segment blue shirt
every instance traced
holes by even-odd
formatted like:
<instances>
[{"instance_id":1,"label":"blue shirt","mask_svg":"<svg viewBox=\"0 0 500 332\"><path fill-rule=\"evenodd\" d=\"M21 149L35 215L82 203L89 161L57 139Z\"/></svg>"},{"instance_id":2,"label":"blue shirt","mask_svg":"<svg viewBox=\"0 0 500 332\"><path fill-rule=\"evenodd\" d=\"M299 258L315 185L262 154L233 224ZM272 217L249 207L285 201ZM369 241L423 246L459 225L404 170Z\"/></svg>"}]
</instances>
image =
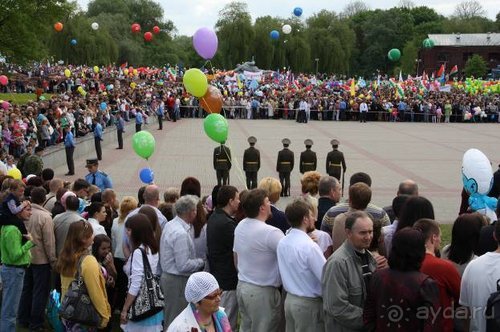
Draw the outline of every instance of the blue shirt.
<instances>
[{"instance_id":1,"label":"blue shirt","mask_svg":"<svg viewBox=\"0 0 500 332\"><path fill-rule=\"evenodd\" d=\"M342 100L339 105L340 110L345 110L346 108L346 102Z\"/></svg>"},{"instance_id":2,"label":"blue shirt","mask_svg":"<svg viewBox=\"0 0 500 332\"><path fill-rule=\"evenodd\" d=\"M71 131L68 131L68 132L65 137L64 144L64 146L68 148L71 147L75 147L75 142L73 134Z\"/></svg>"},{"instance_id":3,"label":"blue shirt","mask_svg":"<svg viewBox=\"0 0 500 332\"><path fill-rule=\"evenodd\" d=\"M136 124L142 124L143 122L143 116L141 112L137 112L136 115Z\"/></svg>"},{"instance_id":4,"label":"blue shirt","mask_svg":"<svg viewBox=\"0 0 500 332\"><path fill-rule=\"evenodd\" d=\"M107 174L101 171L98 171L94 173L90 173L85 176L85 180L92 185L95 185L100 188L101 191L104 191L105 189L112 188L112 184L111 180Z\"/></svg>"},{"instance_id":5,"label":"blue shirt","mask_svg":"<svg viewBox=\"0 0 500 332\"><path fill-rule=\"evenodd\" d=\"M163 106L160 105L157 110L157 115L162 116L164 115L164 111Z\"/></svg>"},{"instance_id":6,"label":"blue shirt","mask_svg":"<svg viewBox=\"0 0 500 332\"><path fill-rule=\"evenodd\" d=\"M102 127L100 123L97 123L94 128L94 132L93 130L94 136L96 138L98 138L102 140L102 137L103 131Z\"/></svg>"},{"instance_id":7,"label":"blue shirt","mask_svg":"<svg viewBox=\"0 0 500 332\"><path fill-rule=\"evenodd\" d=\"M115 121L116 126L117 130L124 130L125 121L124 121L122 117L121 117Z\"/></svg>"}]
</instances>

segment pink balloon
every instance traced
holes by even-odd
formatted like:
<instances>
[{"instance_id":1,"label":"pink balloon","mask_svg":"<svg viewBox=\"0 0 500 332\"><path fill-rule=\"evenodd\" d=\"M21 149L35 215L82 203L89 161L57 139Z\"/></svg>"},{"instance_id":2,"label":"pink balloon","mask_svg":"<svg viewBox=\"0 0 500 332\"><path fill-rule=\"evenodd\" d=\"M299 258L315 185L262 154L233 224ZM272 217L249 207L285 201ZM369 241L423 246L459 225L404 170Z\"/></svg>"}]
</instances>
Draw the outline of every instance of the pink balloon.
<instances>
[{"instance_id":1,"label":"pink balloon","mask_svg":"<svg viewBox=\"0 0 500 332\"><path fill-rule=\"evenodd\" d=\"M218 45L218 39L216 33L212 29L205 27L198 29L195 33L193 37L193 45L196 51L200 56L206 60L212 59L217 51Z\"/></svg>"},{"instance_id":2,"label":"pink balloon","mask_svg":"<svg viewBox=\"0 0 500 332\"><path fill-rule=\"evenodd\" d=\"M8 84L8 80L7 76L3 75L1 75L0 78L0 84L4 86Z\"/></svg>"},{"instance_id":3,"label":"pink balloon","mask_svg":"<svg viewBox=\"0 0 500 332\"><path fill-rule=\"evenodd\" d=\"M1 107L5 110L9 110L7 109L11 106L10 105L7 101L3 101L1 106L3 106Z\"/></svg>"}]
</instances>

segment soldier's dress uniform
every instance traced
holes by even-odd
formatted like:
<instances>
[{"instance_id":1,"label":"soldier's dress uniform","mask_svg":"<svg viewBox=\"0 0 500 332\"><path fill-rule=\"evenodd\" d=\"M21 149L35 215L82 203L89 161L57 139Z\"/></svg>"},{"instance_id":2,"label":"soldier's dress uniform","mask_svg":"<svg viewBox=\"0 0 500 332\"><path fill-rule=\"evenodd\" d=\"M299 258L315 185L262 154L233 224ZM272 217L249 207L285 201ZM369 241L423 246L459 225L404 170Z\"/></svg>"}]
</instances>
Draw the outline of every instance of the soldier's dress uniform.
<instances>
[{"instance_id":1,"label":"soldier's dress uniform","mask_svg":"<svg viewBox=\"0 0 500 332\"><path fill-rule=\"evenodd\" d=\"M346 165L343 153L338 150L339 141L335 139L331 141L332 148L333 146L333 151L329 152L326 159L326 171L329 175L335 177L340 182L341 174L346 172Z\"/></svg>"},{"instance_id":2,"label":"soldier's dress uniform","mask_svg":"<svg viewBox=\"0 0 500 332\"><path fill-rule=\"evenodd\" d=\"M257 140L253 135L248 138L248 142L251 146L244 151L243 162L243 169L246 175L246 184L248 189L253 189L257 187L257 174L260 168L260 151L254 147Z\"/></svg>"},{"instance_id":3,"label":"soldier's dress uniform","mask_svg":"<svg viewBox=\"0 0 500 332\"><path fill-rule=\"evenodd\" d=\"M231 153L229 148L222 143L222 144L214 149L213 158L213 164L215 171L216 169L217 183L219 185L229 185L229 172L232 166L231 161Z\"/></svg>"},{"instance_id":4,"label":"soldier's dress uniform","mask_svg":"<svg viewBox=\"0 0 500 332\"><path fill-rule=\"evenodd\" d=\"M315 171L317 167L317 157L315 152L311 150L311 146L313 145L313 141L309 139L305 139L304 143L306 147L306 150L302 152L300 156L299 169L301 174L305 174L303 173L310 171Z\"/></svg>"},{"instance_id":5,"label":"soldier's dress uniform","mask_svg":"<svg viewBox=\"0 0 500 332\"><path fill-rule=\"evenodd\" d=\"M280 182L282 186L282 191L281 196L290 196L290 174L294 167L294 154L291 150L287 149L291 142L288 138L284 138L282 142L284 148L280 151L279 150L277 161L276 171L279 172L279 176Z\"/></svg>"}]
</instances>

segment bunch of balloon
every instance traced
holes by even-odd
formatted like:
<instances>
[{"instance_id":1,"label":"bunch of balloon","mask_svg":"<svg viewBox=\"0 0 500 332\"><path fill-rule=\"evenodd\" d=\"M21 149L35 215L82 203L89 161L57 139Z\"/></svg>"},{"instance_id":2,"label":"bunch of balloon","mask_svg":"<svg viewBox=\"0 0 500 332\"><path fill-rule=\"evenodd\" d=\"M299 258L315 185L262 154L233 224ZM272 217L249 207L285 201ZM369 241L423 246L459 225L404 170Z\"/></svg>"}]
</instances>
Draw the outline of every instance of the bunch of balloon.
<instances>
[{"instance_id":1,"label":"bunch of balloon","mask_svg":"<svg viewBox=\"0 0 500 332\"><path fill-rule=\"evenodd\" d=\"M132 138L132 147L135 152L139 157L144 158L147 162L153 154L155 149L155 139L153 135L149 132L144 130L134 134ZM143 183L148 184L152 184L154 181L154 174L152 169L148 166L140 170L139 174L139 178Z\"/></svg>"}]
</instances>

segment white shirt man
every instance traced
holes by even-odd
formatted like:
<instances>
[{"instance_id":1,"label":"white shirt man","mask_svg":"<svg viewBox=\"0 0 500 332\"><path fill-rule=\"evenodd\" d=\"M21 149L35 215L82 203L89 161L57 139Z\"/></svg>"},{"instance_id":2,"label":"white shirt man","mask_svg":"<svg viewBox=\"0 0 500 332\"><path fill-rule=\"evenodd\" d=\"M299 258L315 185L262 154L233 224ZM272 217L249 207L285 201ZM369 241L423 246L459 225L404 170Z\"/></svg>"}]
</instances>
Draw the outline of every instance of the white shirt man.
<instances>
[{"instance_id":1,"label":"white shirt man","mask_svg":"<svg viewBox=\"0 0 500 332\"><path fill-rule=\"evenodd\" d=\"M235 230L234 246L233 251L238 274L237 298L241 317L240 331L277 331L282 317L282 307L280 290L281 282L278 266L276 250L279 242L285 235L280 230L265 223L271 213L271 205L266 192L260 189L252 189L243 204L243 209L248 217L240 222Z\"/></svg>"},{"instance_id":2,"label":"white shirt man","mask_svg":"<svg viewBox=\"0 0 500 332\"><path fill-rule=\"evenodd\" d=\"M310 204L301 198L286 206L285 214L292 228L284 238L278 244L277 253L279 269L284 288L287 292L285 303L286 331L324 331L322 291L321 286L322 271L326 260L318 245L306 234L314 229L315 217Z\"/></svg>"}]
</instances>

